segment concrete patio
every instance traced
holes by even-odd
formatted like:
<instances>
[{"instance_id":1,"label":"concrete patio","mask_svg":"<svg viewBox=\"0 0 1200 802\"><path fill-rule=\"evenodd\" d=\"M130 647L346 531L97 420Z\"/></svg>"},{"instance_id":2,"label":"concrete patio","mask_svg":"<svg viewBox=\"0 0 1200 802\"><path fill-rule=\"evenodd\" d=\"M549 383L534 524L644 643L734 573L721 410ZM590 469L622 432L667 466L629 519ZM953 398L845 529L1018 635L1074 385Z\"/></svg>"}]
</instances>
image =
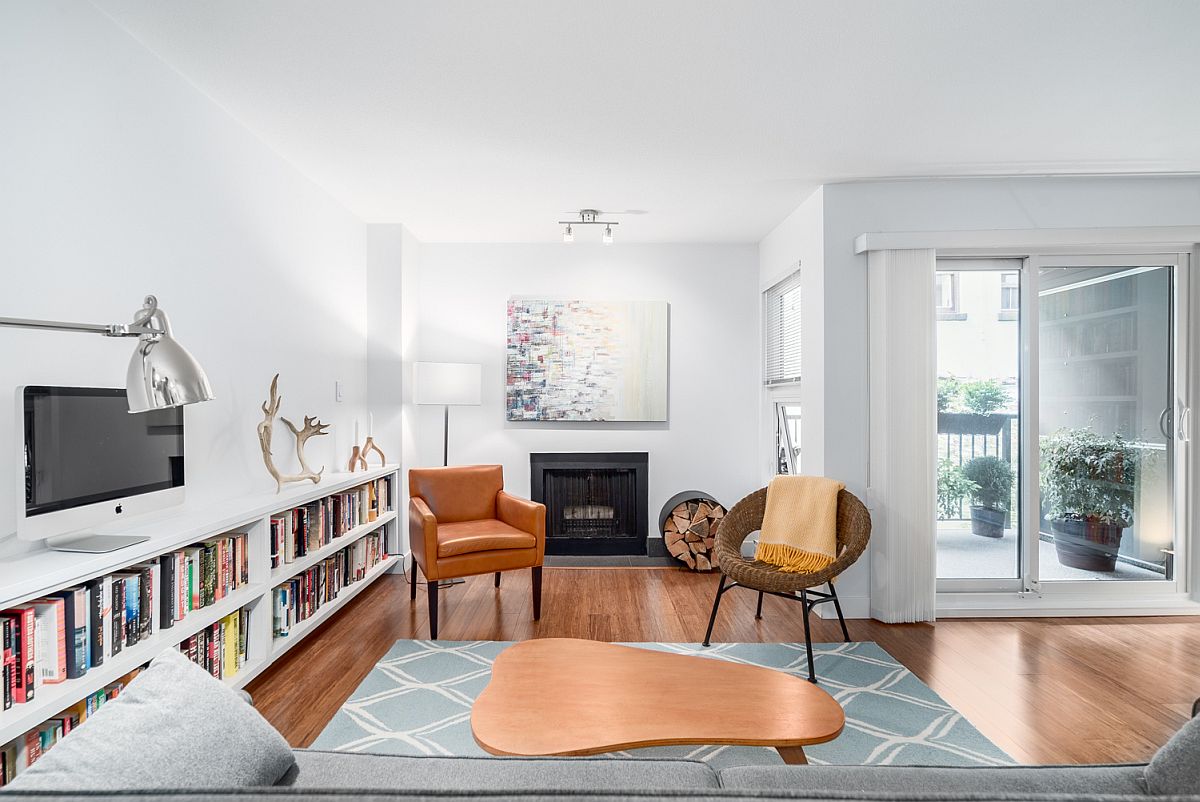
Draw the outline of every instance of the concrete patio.
<instances>
[{"instance_id":1,"label":"concrete patio","mask_svg":"<svg viewBox=\"0 0 1200 802\"><path fill-rule=\"evenodd\" d=\"M971 534L969 521L939 521L937 533L937 577L942 578L1016 578L1018 571L1018 552L1016 531L1011 529L1005 530L1005 536L996 540ZM1063 566L1058 560L1053 543L1039 540L1039 573L1042 581L1068 580L1135 580L1142 581L1163 580L1165 575L1119 561L1114 572L1087 571Z\"/></svg>"}]
</instances>

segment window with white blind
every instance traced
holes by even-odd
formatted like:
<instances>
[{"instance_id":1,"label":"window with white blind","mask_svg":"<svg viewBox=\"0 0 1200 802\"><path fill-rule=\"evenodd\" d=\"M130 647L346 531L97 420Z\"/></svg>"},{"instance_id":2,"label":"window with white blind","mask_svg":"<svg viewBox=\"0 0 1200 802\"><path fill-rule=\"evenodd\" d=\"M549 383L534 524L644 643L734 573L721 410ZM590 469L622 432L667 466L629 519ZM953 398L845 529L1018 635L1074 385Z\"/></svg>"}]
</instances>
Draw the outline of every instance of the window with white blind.
<instances>
[{"instance_id":1,"label":"window with white blind","mask_svg":"<svg viewBox=\"0 0 1200 802\"><path fill-rule=\"evenodd\" d=\"M798 270L764 292L764 384L770 385L798 381L801 376L801 334L800 330L801 312L801 276Z\"/></svg>"}]
</instances>

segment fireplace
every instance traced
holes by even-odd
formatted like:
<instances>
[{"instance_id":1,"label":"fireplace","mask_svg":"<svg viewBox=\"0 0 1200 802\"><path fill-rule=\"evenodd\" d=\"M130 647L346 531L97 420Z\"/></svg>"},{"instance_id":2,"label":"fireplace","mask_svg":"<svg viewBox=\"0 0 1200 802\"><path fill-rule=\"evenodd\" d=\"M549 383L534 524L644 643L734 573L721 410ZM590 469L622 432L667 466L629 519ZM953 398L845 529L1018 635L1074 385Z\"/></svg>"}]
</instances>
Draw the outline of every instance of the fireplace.
<instances>
[{"instance_id":1,"label":"fireplace","mask_svg":"<svg viewBox=\"0 0 1200 802\"><path fill-rule=\"evenodd\" d=\"M647 494L648 454L643 452L620 452L616 453L534 453L530 455L532 499L547 506L546 535L546 553L562 555L645 555L648 529Z\"/></svg>"}]
</instances>

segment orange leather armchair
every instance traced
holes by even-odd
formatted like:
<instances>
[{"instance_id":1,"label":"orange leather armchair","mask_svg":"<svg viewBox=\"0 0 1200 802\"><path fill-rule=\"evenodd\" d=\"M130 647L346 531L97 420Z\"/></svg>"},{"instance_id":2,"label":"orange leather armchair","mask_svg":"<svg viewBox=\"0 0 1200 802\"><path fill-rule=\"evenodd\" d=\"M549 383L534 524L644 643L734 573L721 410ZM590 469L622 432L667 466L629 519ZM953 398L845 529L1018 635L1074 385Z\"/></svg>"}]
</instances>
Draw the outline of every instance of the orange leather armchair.
<instances>
[{"instance_id":1,"label":"orange leather armchair","mask_svg":"<svg viewBox=\"0 0 1200 802\"><path fill-rule=\"evenodd\" d=\"M502 465L479 465L413 469L409 470L409 534L413 558L411 598L416 599L418 565L427 582L431 640L437 638L439 580L495 572L495 587L500 587L501 571L532 568L533 619L540 619L542 566L545 548L545 505L504 493Z\"/></svg>"}]
</instances>

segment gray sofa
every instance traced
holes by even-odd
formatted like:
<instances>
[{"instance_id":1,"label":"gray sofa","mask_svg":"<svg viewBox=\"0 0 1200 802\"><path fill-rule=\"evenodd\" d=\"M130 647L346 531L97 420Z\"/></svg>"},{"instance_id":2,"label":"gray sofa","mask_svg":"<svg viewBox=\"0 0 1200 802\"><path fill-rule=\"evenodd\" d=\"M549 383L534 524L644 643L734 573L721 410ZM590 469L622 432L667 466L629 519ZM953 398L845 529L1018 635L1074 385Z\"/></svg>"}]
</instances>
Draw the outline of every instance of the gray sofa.
<instances>
[{"instance_id":1,"label":"gray sofa","mask_svg":"<svg viewBox=\"0 0 1200 802\"><path fill-rule=\"evenodd\" d=\"M701 761L647 759L418 757L294 750L295 764L275 787L207 790L62 792L9 790L2 796L39 802L60 802L67 799L109 800L134 799L149 801L262 800L293 796L323 802L368 802L403 799L591 799L600 800L662 798L730 800L747 799L849 800L889 802L983 802L987 800L1045 800L1051 802L1082 800L1200 802L1200 787L1188 795L1153 794L1153 765L966 768L862 766L768 766L732 768L716 771Z\"/></svg>"},{"instance_id":2,"label":"gray sofa","mask_svg":"<svg viewBox=\"0 0 1200 802\"><path fill-rule=\"evenodd\" d=\"M177 653L163 653L116 701L106 705L0 793L1 798L33 800L248 800L287 797L345 802L399 799L631 799L652 798L731 799L874 800L893 802L983 802L987 800L1186 800L1200 802L1200 718L1190 721L1145 765L970 768L868 766L746 766L716 771L701 761L591 757L553 758L421 757L290 749L281 736L250 706Z\"/></svg>"}]
</instances>

